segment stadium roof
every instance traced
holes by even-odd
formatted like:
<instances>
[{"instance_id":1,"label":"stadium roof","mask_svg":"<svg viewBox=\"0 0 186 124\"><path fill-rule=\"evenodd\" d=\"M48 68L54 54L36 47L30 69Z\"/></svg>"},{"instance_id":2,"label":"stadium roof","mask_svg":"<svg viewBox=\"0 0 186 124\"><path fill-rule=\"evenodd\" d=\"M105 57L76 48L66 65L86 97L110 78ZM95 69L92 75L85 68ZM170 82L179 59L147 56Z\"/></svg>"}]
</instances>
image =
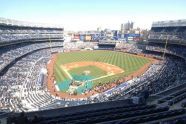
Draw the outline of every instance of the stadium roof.
<instances>
[{"instance_id":1,"label":"stadium roof","mask_svg":"<svg viewBox=\"0 0 186 124\"><path fill-rule=\"evenodd\" d=\"M186 19L182 20L173 20L165 21L161 21L153 22L152 27L181 27L186 26Z\"/></svg>"},{"instance_id":2,"label":"stadium roof","mask_svg":"<svg viewBox=\"0 0 186 124\"><path fill-rule=\"evenodd\" d=\"M64 28L60 25L51 24L41 23L36 23L30 22L20 21L11 19L1 18L0 16L0 24L2 24L16 26L30 27L45 28Z\"/></svg>"}]
</instances>

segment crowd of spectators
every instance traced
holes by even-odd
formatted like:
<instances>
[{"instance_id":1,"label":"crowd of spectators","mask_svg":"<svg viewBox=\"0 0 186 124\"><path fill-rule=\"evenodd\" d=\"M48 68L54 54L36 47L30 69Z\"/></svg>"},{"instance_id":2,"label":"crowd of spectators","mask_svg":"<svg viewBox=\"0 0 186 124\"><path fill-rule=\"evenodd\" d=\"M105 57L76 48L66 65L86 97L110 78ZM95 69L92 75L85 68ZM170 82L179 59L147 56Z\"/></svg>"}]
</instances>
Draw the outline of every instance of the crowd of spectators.
<instances>
[{"instance_id":1,"label":"crowd of spectators","mask_svg":"<svg viewBox=\"0 0 186 124\"><path fill-rule=\"evenodd\" d=\"M21 47L13 50L17 51L15 50L19 50L15 56L20 57L20 56L28 53L31 52L30 54L25 57L21 58L20 60L16 60L14 64L8 69L6 73L2 74L4 75L0 77L0 91L1 93L0 98L1 102L0 104L0 108L4 109L8 109L12 111L21 111L29 109L29 103L25 108L24 105L25 98L29 98L28 94L33 94L35 91L35 94L39 95L39 91L42 91L46 96L47 94L48 93L45 94L43 89L39 86L36 85L39 73L42 68L45 68L46 62L48 62L50 58L51 54L51 49L54 53L56 51L60 51L62 48L62 43L58 42L54 42L50 44L51 48L47 47L50 45L48 43L34 44ZM42 97L38 100L34 102L39 102L39 100L45 103L48 101L42 101L44 97ZM6 53L11 51L12 50L8 51L4 51L3 55L6 55ZM37 51L33 51L38 49L42 50ZM42 48L47 48L45 49L41 49ZM41 104L38 105L41 106ZM52 48L55 47L57 48Z\"/></svg>"},{"instance_id":2,"label":"crowd of spectators","mask_svg":"<svg viewBox=\"0 0 186 124\"><path fill-rule=\"evenodd\" d=\"M51 51L52 53L59 52L64 52L63 43L57 42L53 42L51 43L37 43L28 45L22 44L18 46L14 46L3 48L1 52L2 58L6 55L12 55L11 53L15 51L15 52L18 51L13 60L22 56L28 53L31 53L26 56L20 59L21 60L16 60L14 64L9 68L7 72L3 74L0 78L1 83L0 88L1 95L0 98L2 102L1 101L0 108L3 109L8 109L11 111L31 111L47 109L55 108L60 107L74 106L83 104L87 104L93 102L93 101L88 98L87 100L78 99L74 101L75 100L67 99L59 99L58 97L54 96L53 96L47 91L46 82L43 83L43 85L37 85L38 76L42 68L46 68L46 65L48 61L49 61L51 56ZM10 61L9 62L5 64L5 66L11 62L12 61L11 57L13 57L14 56L10 56L9 59L5 58ZM86 43L86 48L89 44L90 48L93 45L90 43ZM55 47L60 47L58 48L53 48ZM46 49L41 49L43 48L48 48ZM35 51L35 50L39 50L40 51Z\"/></svg>"},{"instance_id":3,"label":"crowd of spectators","mask_svg":"<svg viewBox=\"0 0 186 124\"><path fill-rule=\"evenodd\" d=\"M177 26L170 26L172 25L166 26L161 26L155 27L157 26L153 27L152 25L151 32L150 30L148 38L151 42L152 41L166 42L167 41L171 43L176 43L185 44L186 40L186 28L183 24L179 24L179 22L177 22Z\"/></svg>"},{"instance_id":4,"label":"crowd of spectators","mask_svg":"<svg viewBox=\"0 0 186 124\"><path fill-rule=\"evenodd\" d=\"M65 51L72 50L79 50L87 48L95 49L93 48L98 45L97 44L96 42L88 42L79 41L75 42L64 42L64 49Z\"/></svg>"},{"instance_id":5,"label":"crowd of spectators","mask_svg":"<svg viewBox=\"0 0 186 124\"><path fill-rule=\"evenodd\" d=\"M177 42L184 40L185 40L186 37L183 35L178 34L180 35L176 34L172 34L174 35L171 34L168 34L164 33L164 34L161 32L155 32L157 33L153 32L154 33L150 34L148 38L152 40L154 39L155 40L164 40L164 41L168 39L168 40L173 41L179 41Z\"/></svg>"},{"instance_id":6,"label":"crowd of spectators","mask_svg":"<svg viewBox=\"0 0 186 124\"><path fill-rule=\"evenodd\" d=\"M115 50L116 48L116 50L120 50L124 52L135 53L140 54L138 53L142 53L142 49L139 49L137 45L133 43L129 43L121 42L122 43L117 43L116 46Z\"/></svg>"},{"instance_id":7,"label":"crowd of spectators","mask_svg":"<svg viewBox=\"0 0 186 124\"><path fill-rule=\"evenodd\" d=\"M181 59L176 58L178 57L167 57L156 64L152 64L146 72L142 75L131 80L125 82L119 81L117 85L112 84L94 88L98 91L101 90L100 94L94 94L90 97L85 99L61 99L55 96L52 96L47 90L46 83L43 79L43 85L38 85L37 82L41 69L46 68L46 65L49 60L51 56L51 52L57 52L66 50L70 49L80 49L88 47L94 47L95 43L88 43L84 44L78 43L66 43L54 42L50 44L48 43L38 43L27 45L14 46L1 49L1 55L3 59L8 60L5 65L9 63L19 57L30 52L32 53L24 57L14 63L3 76L0 77L1 84L0 85L0 93L1 91L0 100L1 100L0 107L2 109L8 109L11 111L31 111L48 109L61 107L74 106L91 103L100 102L111 100L123 99L129 97L137 95L145 89L147 89L150 94L154 94L171 87L179 84L183 82L186 78L185 67L185 62ZM135 53L139 51L141 53L135 45L131 51L130 47L128 51ZM157 55L151 54L151 56L159 56ZM59 46L62 46L57 48L53 48ZM33 51L38 49L40 51ZM107 90L109 86L111 89ZM47 49L41 49L45 47ZM12 56L15 59L11 59ZM129 48L131 45L129 43ZM62 47L64 45L66 47Z\"/></svg>"},{"instance_id":8,"label":"crowd of spectators","mask_svg":"<svg viewBox=\"0 0 186 124\"><path fill-rule=\"evenodd\" d=\"M170 46L172 45L167 46L166 52L175 56L175 55L178 57L166 56L163 59L162 57L164 50L163 46L160 44L155 45L157 46L153 46L149 45L146 47L148 50L151 49L151 51L157 51L161 53L157 54L153 52L151 52L139 51L137 47L132 47L133 49L128 48L128 46L136 46L132 44L124 44L123 46L119 44L120 48L118 49L123 50L132 53L142 53L162 59L159 64L152 64L148 71L146 71L143 75L139 77L124 83L116 86L110 90L103 93L102 94L106 96L105 98L112 100L115 99L120 99L127 98L129 97L138 95L145 90L148 90L149 94L155 94L167 89L169 89L185 82L186 78L186 71L185 60L182 58L185 58L185 52L186 50L184 46ZM181 55L182 59L179 58ZM107 97L110 96L110 98Z\"/></svg>"},{"instance_id":9,"label":"crowd of spectators","mask_svg":"<svg viewBox=\"0 0 186 124\"><path fill-rule=\"evenodd\" d=\"M130 93L132 93L132 95L136 95L140 93L138 92L145 90L145 89L149 91L150 94L155 94L167 89L174 87L181 84L185 82L186 78L185 67L185 62L183 61L176 60L174 59L170 59L170 58L165 61L164 65L159 72L155 75L149 80L145 80L149 82L143 85L138 88L135 88L135 91Z\"/></svg>"},{"instance_id":10,"label":"crowd of spectators","mask_svg":"<svg viewBox=\"0 0 186 124\"><path fill-rule=\"evenodd\" d=\"M63 28L58 26L54 26L33 24L29 22L25 22L13 20L0 18L0 45L2 42L5 43L20 40L37 39L49 39L47 38L56 39L63 39Z\"/></svg>"},{"instance_id":11,"label":"crowd of spectators","mask_svg":"<svg viewBox=\"0 0 186 124\"><path fill-rule=\"evenodd\" d=\"M186 47L185 46L177 45L172 45L174 44L170 45L169 43L166 47L164 44L159 44L151 43L150 45L146 46L146 50L152 51L163 52L170 54L177 55L175 56L180 56L184 58L186 58Z\"/></svg>"},{"instance_id":12,"label":"crowd of spectators","mask_svg":"<svg viewBox=\"0 0 186 124\"><path fill-rule=\"evenodd\" d=\"M1 47L0 51L1 61L0 66L0 70L2 70L7 64L11 64L9 63L15 60L15 59L22 56L27 53L31 52L35 50L44 48L52 46L63 46L63 43L61 42L49 42L47 43L38 43L26 45L24 44L20 44L19 46L15 45L13 46L9 46Z\"/></svg>"},{"instance_id":13,"label":"crowd of spectators","mask_svg":"<svg viewBox=\"0 0 186 124\"><path fill-rule=\"evenodd\" d=\"M63 39L63 35L62 32L53 30L49 31L51 30L35 30L31 29L27 30L1 30L0 28L0 41L3 42L8 42L20 40L36 39L59 39L59 38Z\"/></svg>"}]
</instances>

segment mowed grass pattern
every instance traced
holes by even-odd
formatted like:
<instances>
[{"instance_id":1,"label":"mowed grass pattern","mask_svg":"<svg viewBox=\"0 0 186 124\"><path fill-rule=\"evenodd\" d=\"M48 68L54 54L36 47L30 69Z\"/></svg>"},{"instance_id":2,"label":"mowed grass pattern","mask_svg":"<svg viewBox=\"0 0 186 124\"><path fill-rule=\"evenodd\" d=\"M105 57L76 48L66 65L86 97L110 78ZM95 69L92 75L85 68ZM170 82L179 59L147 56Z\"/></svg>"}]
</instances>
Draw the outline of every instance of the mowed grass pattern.
<instances>
[{"instance_id":1,"label":"mowed grass pattern","mask_svg":"<svg viewBox=\"0 0 186 124\"><path fill-rule=\"evenodd\" d=\"M68 71L71 75L76 74L80 75L84 75L85 70L86 71L87 71L91 72L87 75L90 75L94 77L95 78L97 78L101 76L107 75L107 72L95 66L83 66L85 67L80 67L72 69Z\"/></svg>"},{"instance_id":2,"label":"mowed grass pattern","mask_svg":"<svg viewBox=\"0 0 186 124\"><path fill-rule=\"evenodd\" d=\"M124 71L124 73L123 73L105 78L104 78L94 81L94 85L110 82L133 73L142 67L146 64L150 62L151 61L147 58L140 57L130 54L121 52L111 51L105 51L99 50L101 51L82 51L65 53L61 53L59 54L54 67L54 72L55 80L58 82L60 82L66 79L68 79L68 77L60 67L62 63L63 64L74 62L87 61L92 61L108 63L114 65L115 65L123 69Z\"/></svg>"}]
</instances>

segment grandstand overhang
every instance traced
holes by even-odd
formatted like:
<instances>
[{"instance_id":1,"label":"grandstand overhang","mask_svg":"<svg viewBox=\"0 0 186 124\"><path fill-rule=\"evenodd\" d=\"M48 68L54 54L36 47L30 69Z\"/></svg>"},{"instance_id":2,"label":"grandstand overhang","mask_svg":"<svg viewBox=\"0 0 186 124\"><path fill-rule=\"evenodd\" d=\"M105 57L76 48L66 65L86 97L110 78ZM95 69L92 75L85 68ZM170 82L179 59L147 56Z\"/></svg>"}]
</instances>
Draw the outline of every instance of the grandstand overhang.
<instances>
[{"instance_id":1,"label":"grandstand overhang","mask_svg":"<svg viewBox=\"0 0 186 124\"><path fill-rule=\"evenodd\" d=\"M161 21L153 22L152 27L186 27L186 19L182 19L184 20L175 20L165 21Z\"/></svg>"}]
</instances>

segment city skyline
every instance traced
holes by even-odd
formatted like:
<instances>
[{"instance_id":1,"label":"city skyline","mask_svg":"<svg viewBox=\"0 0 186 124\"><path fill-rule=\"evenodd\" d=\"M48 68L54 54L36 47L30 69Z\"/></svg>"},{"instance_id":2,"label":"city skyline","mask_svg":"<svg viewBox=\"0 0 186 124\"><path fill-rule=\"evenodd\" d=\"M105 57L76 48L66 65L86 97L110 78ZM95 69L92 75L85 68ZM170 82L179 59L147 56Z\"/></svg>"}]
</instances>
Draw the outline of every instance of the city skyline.
<instances>
[{"instance_id":1,"label":"city skyline","mask_svg":"<svg viewBox=\"0 0 186 124\"><path fill-rule=\"evenodd\" d=\"M41 1L33 0L29 0L25 2L24 0L12 0L8 1L4 0L0 0L1 1L0 10L0 17L25 21L43 23L48 23L59 24L63 26L67 30L79 31L90 30L96 30L98 27L105 28L121 30L120 29L121 24L130 21L134 21L134 27L139 27L145 29L150 29L151 25L153 21L173 20L182 19L186 19L185 11L186 11L185 4L186 6L186 1L182 0L176 0L178 1L170 0L163 0L165 1L159 0L154 1L142 0L138 1L138 0L129 1L129 0L124 1L122 0L96 0L92 1L84 0L39 0Z\"/></svg>"}]
</instances>

